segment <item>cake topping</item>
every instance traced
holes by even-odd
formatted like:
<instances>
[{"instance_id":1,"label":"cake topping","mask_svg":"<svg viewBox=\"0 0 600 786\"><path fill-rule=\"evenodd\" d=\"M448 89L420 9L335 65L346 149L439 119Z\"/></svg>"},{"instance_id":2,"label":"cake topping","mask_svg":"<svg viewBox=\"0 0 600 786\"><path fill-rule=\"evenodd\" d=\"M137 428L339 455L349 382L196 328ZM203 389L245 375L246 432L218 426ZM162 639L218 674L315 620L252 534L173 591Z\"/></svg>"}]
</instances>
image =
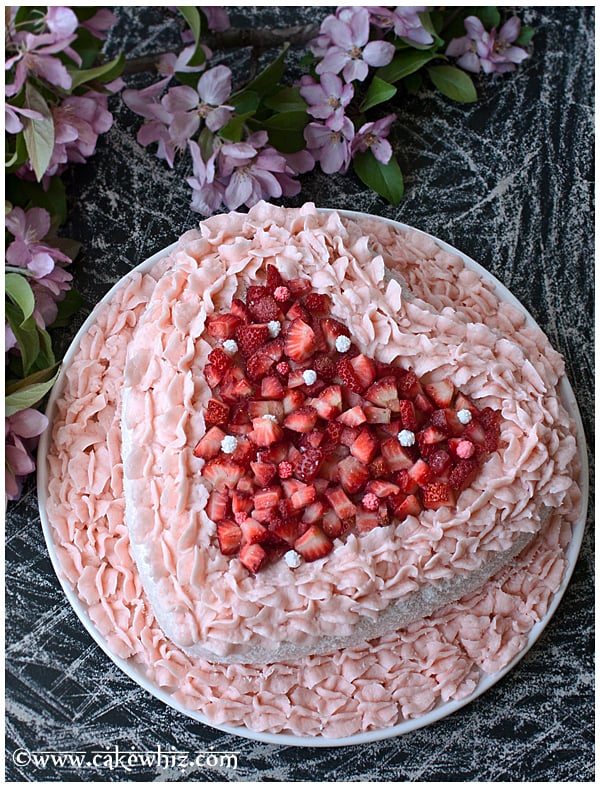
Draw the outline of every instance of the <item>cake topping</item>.
<instances>
[{"instance_id":1,"label":"cake topping","mask_svg":"<svg viewBox=\"0 0 600 786\"><path fill-rule=\"evenodd\" d=\"M301 557L297 552L293 550L285 551L284 558L288 566L293 569L298 567L301 563Z\"/></svg>"},{"instance_id":2,"label":"cake topping","mask_svg":"<svg viewBox=\"0 0 600 786\"><path fill-rule=\"evenodd\" d=\"M232 339L226 339L223 343L223 348L227 353L231 355L235 354L238 350L238 346L236 341Z\"/></svg>"},{"instance_id":3,"label":"cake topping","mask_svg":"<svg viewBox=\"0 0 600 786\"><path fill-rule=\"evenodd\" d=\"M360 352L346 326L332 316L329 296L313 291L309 280L292 278L287 283L272 265L267 266L266 286L249 286L245 301L235 297L229 313L208 316L207 335L224 344L210 351L204 374L213 394L204 411L207 430L194 449L194 455L205 461L200 473L209 486L207 514L216 525L218 546L224 555L235 556L254 574L276 559L313 561L327 556L348 531L362 534L444 506L454 506L459 495L476 478L482 461L499 447L500 414L489 408L480 409L446 378L419 377L410 369L376 360ZM234 358L227 350L234 342L239 349Z\"/></svg>"}]
</instances>

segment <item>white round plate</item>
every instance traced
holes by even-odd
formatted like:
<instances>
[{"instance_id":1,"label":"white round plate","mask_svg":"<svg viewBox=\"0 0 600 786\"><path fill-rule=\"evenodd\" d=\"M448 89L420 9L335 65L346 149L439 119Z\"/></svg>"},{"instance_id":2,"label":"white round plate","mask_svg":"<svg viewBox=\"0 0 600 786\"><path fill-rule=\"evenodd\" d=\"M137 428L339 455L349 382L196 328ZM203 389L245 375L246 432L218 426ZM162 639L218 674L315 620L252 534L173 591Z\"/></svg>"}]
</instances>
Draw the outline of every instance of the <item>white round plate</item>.
<instances>
[{"instance_id":1,"label":"white round plate","mask_svg":"<svg viewBox=\"0 0 600 786\"><path fill-rule=\"evenodd\" d=\"M573 391L567 378L563 377L560 384L560 392L565 406L576 423L578 448L581 462L580 484L583 502L581 514L574 526L572 539L566 551L568 565L560 587L554 596L545 615L531 630L526 645L500 673L482 676L476 690L463 700L443 703L424 715L387 728L362 733L342 738L318 737L303 737L291 734L256 732L244 726L216 725L203 714L181 706L167 691L150 681L139 666L114 654L101 634L89 618L85 606L66 580L62 572L46 510L48 480L46 458L50 442L51 426L44 433L39 442L37 480L39 508L43 531L53 566L65 594L75 612L90 635L122 672L163 703L201 723L226 733L266 743L295 746L326 747L357 745L398 736L434 723L461 708L480 696L509 672L536 642L556 610L570 581L580 549L586 521L589 478L587 455L582 421ZM112 299L117 288L136 272L146 272L176 247L175 243L150 257L131 271L113 286L96 306L81 327L65 355L59 376L52 390L46 410L50 423L53 419L55 404L61 392L66 371L78 350L81 339L94 322L100 305ZM416 231L436 242L441 248L460 257L465 265L493 284L498 297L521 310L531 325L536 325L532 316L503 284L476 262L455 248L427 233L399 222L354 211L338 210L339 214L352 218L378 219L398 229ZM321 212L332 212L331 208Z\"/></svg>"}]
</instances>

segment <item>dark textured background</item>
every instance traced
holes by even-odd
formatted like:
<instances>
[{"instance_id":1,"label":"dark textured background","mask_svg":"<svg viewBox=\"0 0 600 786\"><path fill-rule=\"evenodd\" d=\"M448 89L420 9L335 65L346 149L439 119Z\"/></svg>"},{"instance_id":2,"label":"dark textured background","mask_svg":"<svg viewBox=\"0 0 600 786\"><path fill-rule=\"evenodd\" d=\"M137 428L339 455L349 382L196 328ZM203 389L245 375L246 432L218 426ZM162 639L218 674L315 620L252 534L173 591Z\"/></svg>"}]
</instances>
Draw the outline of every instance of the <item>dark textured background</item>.
<instances>
[{"instance_id":1,"label":"dark textured background","mask_svg":"<svg viewBox=\"0 0 600 786\"><path fill-rule=\"evenodd\" d=\"M8 507L6 543L7 780L12 781L150 780L331 781L593 781L593 582L593 533L590 521L574 576L558 611L537 644L505 679L465 708L438 723L396 739L353 748L306 749L262 744L215 732L164 706L123 675L90 639L63 596L50 564L40 526L34 482L29 482L21 500ZM310 174L304 178L302 194L287 205L310 200L321 206L361 210L393 218L430 232L466 252L502 280L532 314L564 356L586 428L588 444L593 444L593 157L594 9L590 7L527 7L523 16L537 28L532 56L516 73L487 80L479 85L481 100L472 106L457 105L428 90L398 103L399 127L395 140L406 181L406 196L398 208L392 208L351 177ZM73 269L76 284L86 304L72 328L56 340L66 346L87 312L121 275L197 223L199 217L190 211L185 163L172 171L134 141L138 120L114 98L115 126L99 143L95 157L66 177L71 217L64 233L83 242L83 250ZM153 750L172 746L179 751L238 750L238 769L137 768L130 771L14 766L14 749L96 751L117 745L122 750ZM177 28L157 9L118 7L120 21L109 42L111 52L123 48L131 57L178 45ZM231 9L233 22L273 27L315 21L331 10L317 7L281 8L247 6ZM242 80L249 62L245 52L228 61ZM128 84L141 87L144 77L135 77ZM295 64L301 55L292 51L290 61Z\"/></svg>"}]
</instances>

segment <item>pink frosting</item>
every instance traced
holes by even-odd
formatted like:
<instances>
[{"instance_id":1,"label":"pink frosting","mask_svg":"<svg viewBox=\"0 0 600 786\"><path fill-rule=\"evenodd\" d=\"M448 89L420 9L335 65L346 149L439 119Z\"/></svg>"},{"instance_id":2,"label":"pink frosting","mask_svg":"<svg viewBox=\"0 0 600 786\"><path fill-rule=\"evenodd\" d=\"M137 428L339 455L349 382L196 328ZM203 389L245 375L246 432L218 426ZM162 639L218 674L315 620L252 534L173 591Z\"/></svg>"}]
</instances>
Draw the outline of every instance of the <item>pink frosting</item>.
<instances>
[{"instance_id":1,"label":"pink frosting","mask_svg":"<svg viewBox=\"0 0 600 786\"><path fill-rule=\"evenodd\" d=\"M294 662L260 665L212 663L190 655L168 638L159 625L134 560L126 522L120 414L126 351L143 333L135 328L146 321L160 286L175 291L190 280L176 278L189 265L191 245L202 249L207 241L225 246L232 265L239 264L237 244L248 249L243 231L234 240L226 218L182 239L182 250L149 274L128 277L98 314L69 367L53 421L47 510L63 572L113 653L137 660L154 683L168 690L183 706L203 712L213 722L247 726L255 730L336 737L389 726L424 713L441 701L464 698L474 690L482 673L501 670L524 645L530 628L542 618L566 568L563 553L580 506L573 428L554 390L563 367L541 333L526 326L518 311L500 304L491 289L453 257L441 256L418 235L397 235L379 221L369 228L369 243L350 221L346 236L356 239L335 246L348 259L386 249L411 289L413 300L406 293L393 305L414 324L427 312L455 338L439 356L448 364L448 346L462 365L468 355L462 342L487 337L490 328L504 335L496 378L485 379L474 364L459 387L466 389L472 379L491 385L484 401L496 402L500 390L513 388L513 395L502 404L504 417L502 458L485 466L485 482L465 500L465 514L433 516L421 524L408 520L402 526L402 559L416 553L418 574L402 571L396 581L388 573L389 597L399 597L424 577L473 569L476 551L505 548L516 532L538 528L539 504L554 508L528 549L483 587L424 620L359 645L327 655L306 656ZM172 435L163 447L162 477L175 470L179 484L148 482L145 499L175 511L183 498L198 506L197 527L178 525L165 541L158 564L162 586L195 587L211 563L218 566L219 556L179 560L200 538L205 556L212 547L202 527L202 498L193 496L199 484L186 481L186 459L176 459L170 449L174 441L185 445L186 429L202 429L193 407L185 417L178 408L182 401L201 402L202 389L183 384L174 383L173 412L153 409L144 396L143 416L130 429L150 434L161 416ZM371 545L371 567L356 538L349 549L354 562L337 576L344 588L338 605L348 617L343 601L362 580L368 582L391 552L388 538ZM258 616L267 593L251 596L248 578L226 567L219 600L235 597L242 617ZM297 579L307 601L294 618L299 629L314 633L316 610L328 591L328 582L307 571ZM195 335L202 346L200 310L194 312L183 296L181 312L166 306L155 324L176 323ZM309 206L293 214L290 229L310 224L306 239L327 236L311 230L322 221ZM178 344L163 347L177 368L193 367L196 353ZM127 367L126 378L141 390L156 372L148 367ZM298 265L289 232L281 232L280 264ZM274 207L259 205L253 216L266 227L281 213ZM137 523L153 536L162 534L153 517ZM373 342L388 328L372 312ZM291 610L299 592L294 585L285 593ZM423 331L433 351L438 351L435 333ZM220 288L230 299L233 285L224 281ZM178 599L185 609L190 598L183 589ZM273 627L270 613L262 622L265 631ZM517 376L517 359L530 365ZM510 467L525 479L505 477ZM497 508L495 521L481 511ZM482 491L493 483L494 498ZM384 350L392 332L377 345ZM483 343L493 358L496 347ZM238 622L229 623L234 637Z\"/></svg>"}]
</instances>

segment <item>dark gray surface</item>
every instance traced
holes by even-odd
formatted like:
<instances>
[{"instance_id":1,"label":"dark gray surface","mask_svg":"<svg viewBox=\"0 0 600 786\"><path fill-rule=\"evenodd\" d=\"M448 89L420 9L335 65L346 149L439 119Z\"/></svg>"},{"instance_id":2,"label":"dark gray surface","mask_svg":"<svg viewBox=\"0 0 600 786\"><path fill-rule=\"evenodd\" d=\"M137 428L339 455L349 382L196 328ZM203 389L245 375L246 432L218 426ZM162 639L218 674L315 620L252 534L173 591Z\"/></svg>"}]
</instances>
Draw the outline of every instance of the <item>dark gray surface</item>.
<instances>
[{"instance_id":1,"label":"dark gray surface","mask_svg":"<svg viewBox=\"0 0 600 786\"><path fill-rule=\"evenodd\" d=\"M12 781L251 780L464 781L593 781L593 508L574 576L559 609L536 645L507 677L467 707L432 726L395 739L347 749L281 748L219 733L165 707L124 676L91 640L65 599L51 567L40 526L34 482L30 482L21 501L8 506L6 547L7 780ZM287 204L310 200L321 206L360 210L396 219L428 231L464 251L501 279L533 315L566 360L568 374L578 399L590 446L593 442L593 95L594 11L592 7L528 8L525 19L537 27L533 56L516 73L481 83L482 101L466 108L426 91L397 105L400 121L396 141L407 184L405 200L394 210L351 177L305 176L303 194ZM67 178L71 217L65 233L83 242L83 253L72 268L86 308L60 341L66 345L91 307L125 272L196 224L199 217L190 211L185 165L172 172L134 141L137 119L114 99L115 126L99 144L95 158ZM96 751L118 746L121 751L169 749L185 752L237 750L238 770L142 766L131 769L15 766L12 757L18 747L34 751ZM159 9L118 8L121 20L109 45L136 55L163 49L170 44ZM280 8L237 8L235 22L252 15L253 24L276 26L311 21L328 10L310 7Z\"/></svg>"}]
</instances>

